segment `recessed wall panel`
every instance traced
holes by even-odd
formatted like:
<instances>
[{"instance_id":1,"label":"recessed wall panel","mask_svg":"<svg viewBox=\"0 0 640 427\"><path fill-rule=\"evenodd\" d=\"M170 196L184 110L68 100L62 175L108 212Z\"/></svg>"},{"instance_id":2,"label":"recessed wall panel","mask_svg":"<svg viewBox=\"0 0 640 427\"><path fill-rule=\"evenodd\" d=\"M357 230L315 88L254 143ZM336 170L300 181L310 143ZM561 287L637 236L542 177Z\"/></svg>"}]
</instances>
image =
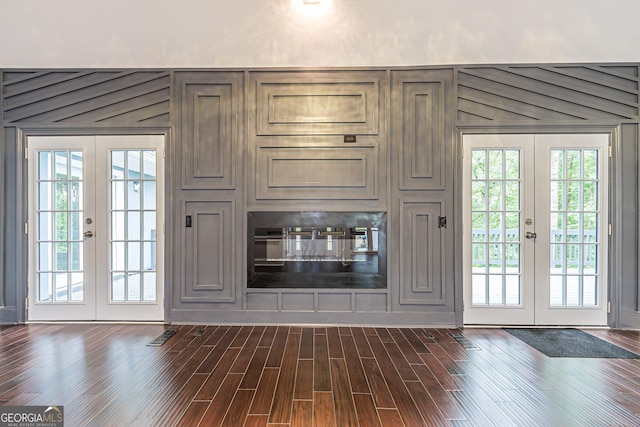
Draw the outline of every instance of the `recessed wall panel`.
<instances>
[{"instance_id":1,"label":"recessed wall panel","mask_svg":"<svg viewBox=\"0 0 640 427\"><path fill-rule=\"evenodd\" d=\"M405 201L400 201L400 212L401 216L400 231L400 304L445 305L445 270L444 257L445 249L443 229L439 227L439 218L443 215L444 207L442 202L423 202Z\"/></svg>"},{"instance_id":2,"label":"recessed wall panel","mask_svg":"<svg viewBox=\"0 0 640 427\"><path fill-rule=\"evenodd\" d=\"M376 185L378 164L378 151L375 145L363 146L353 147L258 147L258 155L256 193L258 199L378 199L378 189Z\"/></svg>"},{"instance_id":3,"label":"recessed wall panel","mask_svg":"<svg viewBox=\"0 0 640 427\"><path fill-rule=\"evenodd\" d=\"M275 293L247 293L247 310L252 311L278 311L278 304L279 294L274 292Z\"/></svg>"},{"instance_id":4,"label":"recessed wall panel","mask_svg":"<svg viewBox=\"0 0 640 427\"><path fill-rule=\"evenodd\" d=\"M311 312L315 310L314 299L314 293L308 293L282 292L282 311L306 311Z\"/></svg>"},{"instance_id":5,"label":"recessed wall panel","mask_svg":"<svg viewBox=\"0 0 640 427\"><path fill-rule=\"evenodd\" d=\"M387 293L377 293L373 294L361 293L357 293L355 296L355 312L383 312L387 311Z\"/></svg>"},{"instance_id":6,"label":"recessed wall panel","mask_svg":"<svg viewBox=\"0 0 640 427\"><path fill-rule=\"evenodd\" d=\"M451 72L444 70L415 70L413 71L397 71L392 74L393 107L392 112L393 128L392 126L394 156L397 160L399 181L398 185L400 190L423 190L444 189L445 180L447 144L451 144L451 121L450 106Z\"/></svg>"},{"instance_id":7,"label":"recessed wall panel","mask_svg":"<svg viewBox=\"0 0 640 427\"><path fill-rule=\"evenodd\" d=\"M183 220L180 225L184 227L183 240L185 255L183 262L184 279L182 285L181 302L235 302L234 280L235 246L236 245L233 226L234 210L233 202L215 202L199 201L185 203Z\"/></svg>"},{"instance_id":8,"label":"recessed wall panel","mask_svg":"<svg viewBox=\"0 0 640 427\"><path fill-rule=\"evenodd\" d=\"M252 73L252 84L255 84L256 96L256 132L257 136L280 135L340 135L344 134L375 135L379 134L381 81L384 77L384 73L376 72L319 72L275 73Z\"/></svg>"},{"instance_id":9,"label":"recessed wall panel","mask_svg":"<svg viewBox=\"0 0 640 427\"><path fill-rule=\"evenodd\" d=\"M241 124L242 92L242 73L178 73L176 77L179 94L178 101L180 108L179 136L180 140L177 147L181 155L182 189L236 189L236 164L242 136Z\"/></svg>"},{"instance_id":10,"label":"recessed wall panel","mask_svg":"<svg viewBox=\"0 0 640 427\"><path fill-rule=\"evenodd\" d=\"M351 302L352 294L350 293L318 293L318 311L323 312L348 312L352 311L352 300Z\"/></svg>"},{"instance_id":11,"label":"recessed wall panel","mask_svg":"<svg viewBox=\"0 0 640 427\"><path fill-rule=\"evenodd\" d=\"M225 148L224 140L228 137L224 129L228 127L228 123L223 123L224 118L224 101L222 96L196 92L193 96L194 124L194 140L193 149L190 155L193 159L193 169L192 174L194 178L222 178L226 158L229 154Z\"/></svg>"}]
</instances>

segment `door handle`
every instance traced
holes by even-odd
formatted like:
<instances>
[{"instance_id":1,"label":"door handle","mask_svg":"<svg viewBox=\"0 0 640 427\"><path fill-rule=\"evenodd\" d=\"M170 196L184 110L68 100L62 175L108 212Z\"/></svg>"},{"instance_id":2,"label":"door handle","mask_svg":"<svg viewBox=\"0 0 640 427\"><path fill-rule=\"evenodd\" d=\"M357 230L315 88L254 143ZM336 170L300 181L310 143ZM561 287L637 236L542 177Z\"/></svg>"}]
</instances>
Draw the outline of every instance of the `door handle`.
<instances>
[{"instance_id":1,"label":"door handle","mask_svg":"<svg viewBox=\"0 0 640 427\"><path fill-rule=\"evenodd\" d=\"M526 232L525 234L525 238L530 239L536 239L537 235L537 233L533 232Z\"/></svg>"},{"instance_id":2,"label":"door handle","mask_svg":"<svg viewBox=\"0 0 640 427\"><path fill-rule=\"evenodd\" d=\"M85 238L90 238L94 236L92 235L94 235L92 231L87 231L83 233L83 234Z\"/></svg>"}]
</instances>

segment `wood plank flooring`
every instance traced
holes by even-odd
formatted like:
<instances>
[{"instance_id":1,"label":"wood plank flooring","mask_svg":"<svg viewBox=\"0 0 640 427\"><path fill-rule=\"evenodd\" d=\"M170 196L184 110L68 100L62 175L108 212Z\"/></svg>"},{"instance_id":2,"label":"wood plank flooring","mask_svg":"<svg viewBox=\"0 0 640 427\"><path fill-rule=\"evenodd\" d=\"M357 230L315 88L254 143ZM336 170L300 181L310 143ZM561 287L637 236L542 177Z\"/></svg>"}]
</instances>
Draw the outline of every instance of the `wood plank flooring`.
<instances>
[{"instance_id":1,"label":"wood plank flooring","mask_svg":"<svg viewBox=\"0 0 640 427\"><path fill-rule=\"evenodd\" d=\"M566 359L546 357L500 329L470 329L458 330L407 328L248 326L184 326L161 348L146 345L163 332L164 325L36 324L0 327L0 405L64 405L67 426L295 426L561 426L640 426L640 359ZM586 330L592 334L640 354L640 333L632 331ZM478 348L468 351L451 337L452 332L460 332Z\"/></svg>"}]
</instances>

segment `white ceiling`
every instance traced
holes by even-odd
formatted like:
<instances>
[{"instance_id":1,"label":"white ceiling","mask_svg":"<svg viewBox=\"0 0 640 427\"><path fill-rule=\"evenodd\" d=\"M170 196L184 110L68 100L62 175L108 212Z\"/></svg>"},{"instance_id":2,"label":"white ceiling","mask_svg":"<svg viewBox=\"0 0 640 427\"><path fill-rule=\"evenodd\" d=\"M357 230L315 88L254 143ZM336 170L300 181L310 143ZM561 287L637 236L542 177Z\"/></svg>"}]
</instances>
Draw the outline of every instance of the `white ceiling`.
<instances>
[{"instance_id":1,"label":"white ceiling","mask_svg":"<svg viewBox=\"0 0 640 427\"><path fill-rule=\"evenodd\" d=\"M332 0L324 16L314 17L301 13L294 3L300 0L0 0L0 68L153 67L226 67L408 65L544 62L640 62L640 0Z\"/></svg>"}]
</instances>

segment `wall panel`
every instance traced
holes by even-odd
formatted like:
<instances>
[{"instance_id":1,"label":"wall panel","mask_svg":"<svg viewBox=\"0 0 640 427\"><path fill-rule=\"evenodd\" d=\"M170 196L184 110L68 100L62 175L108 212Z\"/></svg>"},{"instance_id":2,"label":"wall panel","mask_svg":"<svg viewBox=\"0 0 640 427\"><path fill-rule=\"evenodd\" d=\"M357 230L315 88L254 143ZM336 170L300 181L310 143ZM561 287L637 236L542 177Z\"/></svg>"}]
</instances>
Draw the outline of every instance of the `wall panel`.
<instances>
[{"instance_id":1,"label":"wall panel","mask_svg":"<svg viewBox=\"0 0 640 427\"><path fill-rule=\"evenodd\" d=\"M256 184L257 188L256 199L268 199L377 199L379 195L377 176L379 162L377 146L373 145L345 146L281 147L259 147L257 169L260 179Z\"/></svg>"},{"instance_id":2,"label":"wall panel","mask_svg":"<svg viewBox=\"0 0 640 427\"><path fill-rule=\"evenodd\" d=\"M451 70L417 70L412 71L392 71L392 136L395 162L398 166L399 190L421 190L444 189L448 147L452 136L451 94L453 75Z\"/></svg>"},{"instance_id":3,"label":"wall panel","mask_svg":"<svg viewBox=\"0 0 640 427\"><path fill-rule=\"evenodd\" d=\"M444 202L425 202L417 200L401 200L400 205L400 246L399 250L400 268L400 304L446 305L446 281L447 273L445 261L446 256L445 236L445 229L439 227L439 217L444 216L445 209Z\"/></svg>"},{"instance_id":4,"label":"wall panel","mask_svg":"<svg viewBox=\"0 0 640 427\"><path fill-rule=\"evenodd\" d=\"M170 88L171 80L169 71L148 71L118 70L108 71L86 70L84 71L31 71L3 73L2 89L4 96L4 117L6 123L28 123L105 124L128 124L165 125L169 123L170 97Z\"/></svg>"},{"instance_id":5,"label":"wall panel","mask_svg":"<svg viewBox=\"0 0 640 427\"><path fill-rule=\"evenodd\" d=\"M184 206L181 224L184 228L182 241L185 252L182 260L183 278L181 285L182 289L180 298L181 302L235 302L236 264L239 260L235 256L237 237L234 232L235 206L233 202L213 201L186 201ZM190 217L191 226L186 226L187 217Z\"/></svg>"},{"instance_id":6,"label":"wall panel","mask_svg":"<svg viewBox=\"0 0 640 427\"><path fill-rule=\"evenodd\" d=\"M215 321L301 322L379 322L446 324L461 320L461 309L454 311L454 293L460 294L454 248L461 240L454 209L456 172L454 124L479 130L512 127L535 129L540 126L621 125L620 145L615 188L618 205L614 238L620 260L616 261L617 307L623 326L638 325L638 252L637 150L640 91L638 64L517 65L503 65L402 68L239 70L10 70L2 72L2 123L4 127L4 207L5 286L4 303L23 313L21 283L27 268L22 229L24 218L21 182L25 164L19 139L23 128L51 129L56 135L72 129L124 130L131 128L175 128L167 163L170 167L167 202L173 218L173 259L168 277L173 278L173 318L185 321ZM245 289L246 210L280 210L384 211L388 213L388 288L383 292L285 291L254 292ZM449 216L449 229L437 228L437 216ZM192 215L192 228L185 228L185 214Z\"/></svg>"},{"instance_id":7,"label":"wall panel","mask_svg":"<svg viewBox=\"0 0 640 427\"><path fill-rule=\"evenodd\" d=\"M256 135L340 135L344 134L375 135L379 134L380 94L380 76L372 73L342 72L301 72L297 73L253 73L256 92Z\"/></svg>"},{"instance_id":8,"label":"wall panel","mask_svg":"<svg viewBox=\"0 0 640 427\"><path fill-rule=\"evenodd\" d=\"M176 102L179 106L179 129L182 177L182 189L236 189L236 165L242 142L243 74L232 72L195 72L193 73L177 73L175 78L176 84Z\"/></svg>"},{"instance_id":9,"label":"wall panel","mask_svg":"<svg viewBox=\"0 0 640 427\"><path fill-rule=\"evenodd\" d=\"M250 208L274 209L274 204L279 203L283 210L301 210L305 204L311 209L329 205L338 210L358 210L365 202L368 209L386 203L385 183L388 146L386 121L387 75L385 71L346 70L291 71L253 71L249 72L248 109L248 202Z\"/></svg>"},{"instance_id":10,"label":"wall panel","mask_svg":"<svg viewBox=\"0 0 640 427\"><path fill-rule=\"evenodd\" d=\"M629 120L637 120L640 113L638 70L637 66L576 65L572 66L518 65L508 66L497 66L461 67L458 72L458 121L466 123L485 123L493 121L506 121L535 123L565 121L608 120L612 121Z\"/></svg>"}]
</instances>

